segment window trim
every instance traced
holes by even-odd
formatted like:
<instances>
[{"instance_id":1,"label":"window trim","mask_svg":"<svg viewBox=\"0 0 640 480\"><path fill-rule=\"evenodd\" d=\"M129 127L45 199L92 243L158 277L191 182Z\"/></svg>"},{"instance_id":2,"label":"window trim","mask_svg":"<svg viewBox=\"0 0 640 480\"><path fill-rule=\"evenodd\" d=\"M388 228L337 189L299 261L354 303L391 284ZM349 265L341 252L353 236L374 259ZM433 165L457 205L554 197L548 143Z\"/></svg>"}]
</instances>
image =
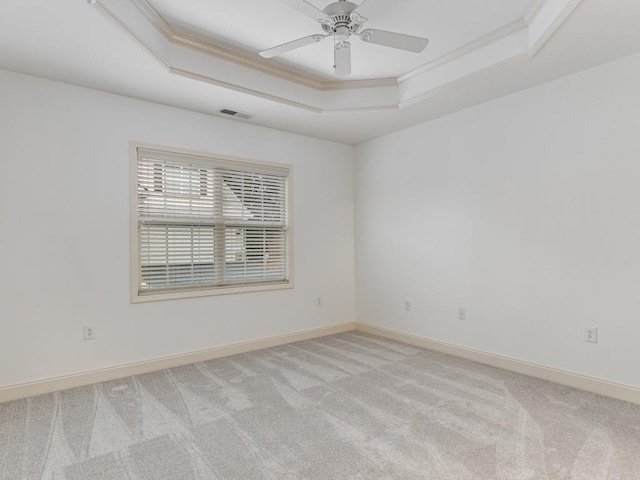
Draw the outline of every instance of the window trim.
<instances>
[{"instance_id":1,"label":"window trim","mask_svg":"<svg viewBox=\"0 0 640 480\"><path fill-rule=\"evenodd\" d=\"M130 203L129 207L130 215L130 295L131 303L142 303L159 301L222 295L292 289L294 284L293 277L293 165L196 151L139 142L130 141ZM256 283L244 285L234 285L197 288L172 292L166 292L140 294L139 289L140 260L139 255L138 220L137 211L138 207L137 148L160 150L171 154L186 155L202 158L203 162L210 160L222 161L247 166L255 165L258 170L262 168L278 168L287 170L287 188L288 192L287 205L288 224L286 245L287 253L287 266L288 280L276 283Z\"/></svg>"}]
</instances>

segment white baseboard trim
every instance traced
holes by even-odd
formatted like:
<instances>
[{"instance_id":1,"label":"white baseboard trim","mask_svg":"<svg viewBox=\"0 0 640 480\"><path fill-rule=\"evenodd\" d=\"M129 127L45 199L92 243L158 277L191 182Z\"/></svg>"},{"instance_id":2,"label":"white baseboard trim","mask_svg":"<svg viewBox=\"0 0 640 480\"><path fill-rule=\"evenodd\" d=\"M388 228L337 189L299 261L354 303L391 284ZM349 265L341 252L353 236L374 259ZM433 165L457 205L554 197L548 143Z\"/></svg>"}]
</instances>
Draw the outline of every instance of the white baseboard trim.
<instances>
[{"instance_id":1,"label":"white baseboard trim","mask_svg":"<svg viewBox=\"0 0 640 480\"><path fill-rule=\"evenodd\" d=\"M92 384L151 372L190 364L228 356L277 346L344 332L355 330L356 326L355 321L347 323L265 338L257 340L239 343L183 354L170 356L112 367L68 375L21 384L13 385L0 388L0 403L6 402L28 397Z\"/></svg>"},{"instance_id":2,"label":"white baseboard trim","mask_svg":"<svg viewBox=\"0 0 640 480\"><path fill-rule=\"evenodd\" d=\"M640 388L612 382L602 379L516 359L439 341L370 324L358 322L356 326L356 330L391 339L416 346L452 355L510 371L545 380L629 402L640 404Z\"/></svg>"},{"instance_id":3,"label":"white baseboard trim","mask_svg":"<svg viewBox=\"0 0 640 480\"><path fill-rule=\"evenodd\" d=\"M315 338L356 330L388 338L419 347L441 352L503 369L633 403L640 404L640 389L635 387L512 358L435 340L374 325L360 322L345 323L213 348L194 352L68 375L0 388L0 403L57 391L151 372L282 345Z\"/></svg>"}]
</instances>

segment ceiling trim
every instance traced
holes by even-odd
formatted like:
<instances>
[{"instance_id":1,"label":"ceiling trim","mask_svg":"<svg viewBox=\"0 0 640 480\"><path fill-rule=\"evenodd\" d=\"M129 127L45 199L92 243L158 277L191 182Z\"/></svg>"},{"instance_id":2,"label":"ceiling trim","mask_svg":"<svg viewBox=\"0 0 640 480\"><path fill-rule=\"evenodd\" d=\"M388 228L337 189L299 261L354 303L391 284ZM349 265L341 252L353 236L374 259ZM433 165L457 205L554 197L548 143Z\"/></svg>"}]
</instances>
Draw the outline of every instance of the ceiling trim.
<instances>
[{"instance_id":1,"label":"ceiling trim","mask_svg":"<svg viewBox=\"0 0 640 480\"><path fill-rule=\"evenodd\" d=\"M400 109L418 103L448 90L481 74L526 57L533 57L552 36L582 0L538 0L531 11L525 16L397 78L345 81L329 81L261 59L256 54L218 43L170 24L145 0L87 0L123 29L159 61L170 73L267 100L316 113Z\"/></svg>"},{"instance_id":2,"label":"ceiling trim","mask_svg":"<svg viewBox=\"0 0 640 480\"><path fill-rule=\"evenodd\" d=\"M532 57L538 53L550 39L560 26L565 22L583 0L572 0L552 1L548 0L539 2L535 7L538 7L534 14L527 18L530 36L529 47L529 55Z\"/></svg>"},{"instance_id":3,"label":"ceiling trim","mask_svg":"<svg viewBox=\"0 0 640 480\"><path fill-rule=\"evenodd\" d=\"M398 77L398 82L400 83L425 73L447 63L452 62L461 57L469 54L489 44L497 42L506 38L515 32L527 29L527 26L523 18L520 18L504 26L459 48L439 57L416 69L404 75Z\"/></svg>"},{"instance_id":4,"label":"ceiling trim","mask_svg":"<svg viewBox=\"0 0 640 480\"><path fill-rule=\"evenodd\" d=\"M130 0L148 19L150 21L163 33L168 40L172 40L176 32L170 23L166 21L148 1L144 0Z\"/></svg>"},{"instance_id":5,"label":"ceiling trim","mask_svg":"<svg viewBox=\"0 0 640 480\"><path fill-rule=\"evenodd\" d=\"M530 57L524 52L523 54L508 58L493 65L488 66L482 70L478 70L466 76L464 76L423 93L406 99L400 102L399 109L403 109L420 103L429 99L446 93L457 88L464 84L469 82L476 78L501 68L507 65L522 61Z\"/></svg>"},{"instance_id":6,"label":"ceiling trim","mask_svg":"<svg viewBox=\"0 0 640 480\"><path fill-rule=\"evenodd\" d=\"M364 80L340 81L323 81L321 90L325 91L334 90L341 90L384 87L396 87L398 84L398 79L394 77L389 78L384 78Z\"/></svg>"},{"instance_id":7,"label":"ceiling trim","mask_svg":"<svg viewBox=\"0 0 640 480\"><path fill-rule=\"evenodd\" d=\"M164 58L153 49L145 42L141 38L138 32L127 23L120 20L113 10L108 7L102 2L96 1L92 3L91 0L86 0L93 6L124 31L148 52L160 63L168 69L170 68L169 63L164 60Z\"/></svg>"},{"instance_id":8,"label":"ceiling trim","mask_svg":"<svg viewBox=\"0 0 640 480\"><path fill-rule=\"evenodd\" d=\"M304 103L292 101L283 97L267 94L260 91L242 87L231 83L222 81L209 76L203 75L173 67L169 67L170 73L232 90L286 105L306 110L314 113L370 111L389 110L397 110L401 107L398 103L394 103L374 105L345 107L332 107L320 108Z\"/></svg>"},{"instance_id":9,"label":"ceiling trim","mask_svg":"<svg viewBox=\"0 0 640 480\"><path fill-rule=\"evenodd\" d=\"M307 76L301 72L260 59L253 58L245 52L202 39L189 32L181 30L177 30L170 40L178 45L182 45L203 51L215 57L274 76L312 88L319 91L370 88L389 86L396 86L399 81L395 78L385 78L366 80L342 81L325 81ZM135 1L145 1L143 0L131 0Z\"/></svg>"},{"instance_id":10,"label":"ceiling trim","mask_svg":"<svg viewBox=\"0 0 640 480\"><path fill-rule=\"evenodd\" d=\"M235 84L223 81L204 75L200 75L196 73L177 68L171 67L169 69L170 73L218 86L220 87L247 94L275 102L310 111L314 113L322 113L323 109L318 108L311 105L293 101L282 97L268 94L264 92L239 86Z\"/></svg>"},{"instance_id":11,"label":"ceiling trim","mask_svg":"<svg viewBox=\"0 0 640 480\"><path fill-rule=\"evenodd\" d=\"M322 110L322 113L350 112L355 112L378 111L384 111L397 110L401 109L401 105L397 103L395 104L384 105L374 106L352 107L339 108L341 107L333 108L326 108Z\"/></svg>"},{"instance_id":12,"label":"ceiling trim","mask_svg":"<svg viewBox=\"0 0 640 480\"><path fill-rule=\"evenodd\" d=\"M257 58L242 50L203 38L195 33L172 25L146 0L128 0L144 14L147 18L165 37L168 41L202 50L215 57L232 62L287 80L296 82L312 88L321 89L322 81L297 71L291 70L286 67L275 66L270 62Z\"/></svg>"},{"instance_id":13,"label":"ceiling trim","mask_svg":"<svg viewBox=\"0 0 640 480\"><path fill-rule=\"evenodd\" d=\"M535 4L533 6L529 12L528 14L523 17L524 21L529 25L539 13L542 8L545 4L547 0L536 0Z\"/></svg>"},{"instance_id":14,"label":"ceiling trim","mask_svg":"<svg viewBox=\"0 0 640 480\"><path fill-rule=\"evenodd\" d=\"M206 51L210 55L281 78L321 91L328 90L359 88L373 88L383 86L393 86L397 84L397 78L384 78L367 80L343 81L326 80L319 76L314 75L292 68L266 60L250 52L204 37L186 29L173 25L166 19L146 0L128 0L137 7L160 32L165 36L168 41Z\"/></svg>"},{"instance_id":15,"label":"ceiling trim","mask_svg":"<svg viewBox=\"0 0 640 480\"><path fill-rule=\"evenodd\" d=\"M527 50L529 34L526 29L511 28L506 30L497 38L490 42L481 43L459 55L454 55L447 62L440 62L419 74L406 79L400 83L401 96L401 104L408 105L414 104L432 97L438 92L446 91L450 87L457 85L461 82L466 82L480 74L499 68L509 62L521 58L528 58Z\"/></svg>"}]
</instances>

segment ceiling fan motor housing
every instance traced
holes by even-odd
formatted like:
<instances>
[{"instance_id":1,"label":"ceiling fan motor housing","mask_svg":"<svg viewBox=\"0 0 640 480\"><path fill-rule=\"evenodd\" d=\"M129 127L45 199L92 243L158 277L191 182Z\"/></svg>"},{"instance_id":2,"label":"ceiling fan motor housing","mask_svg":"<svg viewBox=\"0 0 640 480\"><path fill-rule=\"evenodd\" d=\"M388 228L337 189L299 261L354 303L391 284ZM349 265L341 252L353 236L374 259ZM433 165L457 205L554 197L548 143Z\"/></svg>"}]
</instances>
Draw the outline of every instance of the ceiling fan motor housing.
<instances>
[{"instance_id":1,"label":"ceiling fan motor housing","mask_svg":"<svg viewBox=\"0 0 640 480\"><path fill-rule=\"evenodd\" d=\"M335 35L339 41L344 41L352 34L357 33L363 24L354 21L351 14L359 6L346 0L341 0L330 4L322 11L329 17L322 22L322 26L325 32Z\"/></svg>"}]
</instances>

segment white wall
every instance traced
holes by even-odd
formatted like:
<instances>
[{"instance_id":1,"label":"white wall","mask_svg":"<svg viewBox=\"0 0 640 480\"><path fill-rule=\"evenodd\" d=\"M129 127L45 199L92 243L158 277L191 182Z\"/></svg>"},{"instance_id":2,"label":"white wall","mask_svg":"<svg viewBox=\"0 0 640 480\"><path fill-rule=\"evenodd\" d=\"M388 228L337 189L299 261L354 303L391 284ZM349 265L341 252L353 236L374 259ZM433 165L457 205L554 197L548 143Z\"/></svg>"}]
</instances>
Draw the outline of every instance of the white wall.
<instances>
[{"instance_id":1,"label":"white wall","mask_svg":"<svg viewBox=\"0 0 640 480\"><path fill-rule=\"evenodd\" d=\"M405 332L640 387L640 151L640 56L636 55L525 91L363 144L356 151L356 320ZM598 326L601 341L596 345L583 342L584 327ZM457 307L467 307L467 321L457 321ZM403 299L412 301L412 312L403 311Z\"/></svg>"},{"instance_id":2,"label":"white wall","mask_svg":"<svg viewBox=\"0 0 640 480\"><path fill-rule=\"evenodd\" d=\"M39 79L0 71L0 386L4 386L320 327L354 320L353 293L353 148L346 146ZM132 305L129 300L129 140L292 164L294 168L294 236L295 288L290 290L188 299ZM82 341L82 325L88 323L96 325L97 340ZM315 296L323 296L323 308L315 307Z\"/></svg>"}]
</instances>

